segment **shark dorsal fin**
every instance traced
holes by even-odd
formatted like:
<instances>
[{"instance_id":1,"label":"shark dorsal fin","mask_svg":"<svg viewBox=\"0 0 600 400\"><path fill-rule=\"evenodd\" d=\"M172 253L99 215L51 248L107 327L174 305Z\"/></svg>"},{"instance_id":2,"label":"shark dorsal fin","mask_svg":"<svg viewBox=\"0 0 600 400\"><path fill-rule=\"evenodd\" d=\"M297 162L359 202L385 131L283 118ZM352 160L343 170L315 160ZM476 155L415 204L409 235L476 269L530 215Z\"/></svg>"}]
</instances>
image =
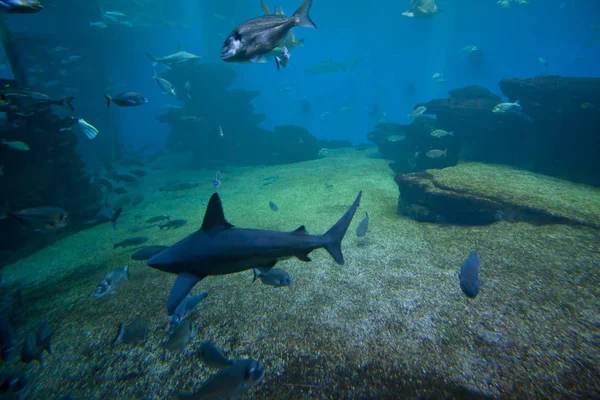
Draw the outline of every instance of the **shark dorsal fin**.
<instances>
[{"instance_id":1,"label":"shark dorsal fin","mask_svg":"<svg viewBox=\"0 0 600 400\"><path fill-rule=\"evenodd\" d=\"M210 198L203 222L201 229L201 231L206 232L210 231L216 228L221 229L226 229L234 227L225 218L220 198L218 194L214 193Z\"/></svg>"},{"instance_id":2,"label":"shark dorsal fin","mask_svg":"<svg viewBox=\"0 0 600 400\"><path fill-rule=\"evenodd\" d=\"M185 50L181 44L179 44L177 50L177 52L181 52L185 51Z\"/></svg>"},{"instance_id":3,"label":"shark dorsal fin","mask_svg":"<svg viewBox=\"0 0 600 400\"><path fill-rule=\"evenodd\" d=\"M301 234L303 235L308 234L308 233L304 225L302 225L294 231L292 232L296 234Z\"/></svg>"}]
</instances>

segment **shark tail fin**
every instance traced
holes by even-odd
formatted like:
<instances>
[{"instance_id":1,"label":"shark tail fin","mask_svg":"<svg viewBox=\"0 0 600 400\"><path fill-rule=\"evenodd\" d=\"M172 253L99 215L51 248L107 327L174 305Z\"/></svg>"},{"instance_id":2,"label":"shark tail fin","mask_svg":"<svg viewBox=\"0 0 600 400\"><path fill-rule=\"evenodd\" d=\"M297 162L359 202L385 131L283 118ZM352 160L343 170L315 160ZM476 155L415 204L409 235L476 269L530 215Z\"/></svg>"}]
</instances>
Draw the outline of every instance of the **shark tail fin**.
<instances>
[{"instance_id":1,"label":"shark tail fin","mask_svg":"<svg viewBox=\"0 0 600 400\"><path fill-rule=\"evenodd\" d=\"M324 236L327 240L327 243L324 247L330 254L338 264L342 265L344 264L344 260L341 248L341 243L346 232L359 205L362 194L362 191L360 191L354 202L346 212L334 226L327 231Z\"/></svg>"},{"instance_id":2,"label":"shark tail fin","mask_svg":"<svg viewBox=\"0 0 600 400\"><path fill-rule=\"evenodd\" d=\"M107 108L109 108L111 104L112 100L112 97L107 94L105 94L105 96L107 103Z\"/></svg>"}]
</instances>

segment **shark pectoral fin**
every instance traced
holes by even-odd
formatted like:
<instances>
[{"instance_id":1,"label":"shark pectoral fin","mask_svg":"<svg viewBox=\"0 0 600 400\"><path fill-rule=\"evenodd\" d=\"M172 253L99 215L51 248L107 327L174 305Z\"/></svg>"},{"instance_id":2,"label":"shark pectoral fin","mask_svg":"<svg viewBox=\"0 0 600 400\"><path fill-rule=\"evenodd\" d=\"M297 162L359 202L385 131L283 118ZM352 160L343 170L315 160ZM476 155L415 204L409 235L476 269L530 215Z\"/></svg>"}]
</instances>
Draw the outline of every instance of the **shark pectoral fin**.
<instances>
[{"instance_id":1,"label":"shark pectoral fin","mask_svg":"<svg viewBox=\"0 0 600 400\"><path fill-rule=\"evenodd\" d=\"M308 253L303 253L305 254L300 253L302 254L296 254L295 256L302 261L309 262L311 261L311 259L308 255Z\"/></svg>"},{"instance_id":2,"label":"shark pectoral fin","mask_svg":"<svg viewBox=\"0 0 600 400\"><path fill-rule=\"evenodd\" d=\"M180 303L188 294L192 289L204 276L200 277L200 278L187 273L179 274L170 292L167 304L168 311L168 315L172 315Z\"/></svg>"}]
</instances>

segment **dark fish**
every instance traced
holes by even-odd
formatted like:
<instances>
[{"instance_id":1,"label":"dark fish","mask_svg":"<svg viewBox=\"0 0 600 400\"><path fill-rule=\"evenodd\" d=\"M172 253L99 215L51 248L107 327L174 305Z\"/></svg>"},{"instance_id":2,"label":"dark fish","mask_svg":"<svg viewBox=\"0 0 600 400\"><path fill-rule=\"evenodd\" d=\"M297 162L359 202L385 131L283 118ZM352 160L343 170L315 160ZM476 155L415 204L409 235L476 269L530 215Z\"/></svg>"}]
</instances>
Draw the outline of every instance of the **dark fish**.
<instances>
[{"instance_id":1,"label":"dark fish","mask_svg":"<svg viewBox=\"0 0 600 400\"><path fill-rule=\"evenodd\" d=\"M96 216L97 221L101 223L108 222L112 222L113 228L116 231L116 223L122 211L122 208L118 208L118 209L114 211L112 207L106 206L99 211Z\"/></svg>"},{"instance_id":2,"label":"dark fish","mask_svg":"<svg viewBox=\"0 0 600 400\"><path fill-rule=\"evenodd\" d=\"M106 178L102 177L101 177L99 178L98 179L98 183L99 183L107 188L107 190L111 191L113 188L112 182Z\"/></svg>"},{"instance_id":3,"label":"dark fish","mask_svg":"<svg viewBox=\"0 0 600 400\"><path fill-rule=\"evenodd\" d=\"M309 235L303 225L291 233L265 230L236 228L225 219L219 195L215 193L211 196L201 229L184 238L161 253L151 258L147 263L150 267L178 275L170 294L167 305L168 314L172 315L178 305L199 281L210 275L224 275L254 268L270 268L275 266L279 260L291 257L310 262L309 253L316 249L325 248L338 264L343 264L344 260L341 248L341 242L358 207L362 193L360 191L354 202L336 224L323 235Z\"/></svg>"},{"instance_id":4,"label":"dark fish","mask_svg":"<svg viewBox=\"0 0 600 400\"><path fill-rule=\"evenodd\" d=\"M126 92L124 93L120 93L112 97L107 94L105 96L107 103L107 107L110 107L111 103L113 103L121 107L133 107L143 105L149 101L142 95L138 93L132 92Z\"/></svg>"},{"instance_id":5,"label":"dark fish","mask_svg":"<svg viewBox=\"0 0 600 400\"><path fill-rule=\"evenodd\" d=\"M153 223L160 222L166 220L170 220L171 217L169 216L161 216L163 215L159 216L153 217L147 220L146 223Z\"/></svg>"},{"instance_id":6,"label":"dark fish","mask_svg":"<svg viewBox=\"0 0 600 400\"><path fill-rule=\"evenodd\" d=\"M13 372L4 372L0 377L0 394L2 395L0 398L4 399L8 399L23 400L25 399L29 390L29 383L27 377Z\"/></svg>"},{"instance_id":7,"label":"dark fish","mask_svg":"<svg viewBox=\"0 0 600 400\"><path fill-rule=\"evenodd\" d=\"M142 177L147 176L147 172L143 171L145 170L138 169L134 169L136 170L131 170L129 171L130 173L139 177Z\"/></svg>"},{"instance_id":8,"label":"dark fish","mask_svg":"<svg viewBox=\"0 0 600 400\"><path fill-rule=\"evenodd\" d=\"M365 213L365 217L363 219L359 224L356 230L356 236L361 237L365 236L368 230L369 220L368 213Z\"/></svg>"},{"instance_id":9,"label":"dark fish","mask_svg":"<svg viewBox=\"0 0 600 400\"><path fill-rule=\"evenodd\" d=\"M306 0L290 18L282 15L266 15L249 20L236 27L229 35L224 42L221 52L221 58L227 62L243 62L250 61L257 62L263 56L274 50L277 46L281 44L291 29L298 26L316 28L315 24L310 20L308 13L312 4L312 0Z\"/></svg>"},{"instance_id":10,"label":"dark fish","mask_svg":"<svg viewBox=\"0 0 600 400\"><path fill-rule=\"evenodd\" d=\"M214 188L218 188L220 185L221 174L220 171L217 171L214 178L213 183Z\"/></svg>"},{"instance_id":11,"label":"dark fish","mask_svg":"<svg viewBox=\"0 0 600 400\"><path fill-rule=\"evenodd\" d=\"M145 198L142 194L138 194L133 198L132 202L132 206L134 206L135 207L143 202Z\"/></svg>"},{"instance_id":12,"label":"dark fish","mask_svg":"<svg viewBox=\"0 0 600 400\"><path fill-rule=\"evenodd\" d=\"M50 326L47 321L43 321L40 325L36 333L36 346L43 350L45 350L48 354L52 354L51 348L51 344L52 332Z\"/></svg>"},{"instance_id":13,"label":"dark fish","mask_svg":"<svg viewBox=\"0 0 600 400\"><path fill-rule=\"evenodd\" d=\"M44 9L39 0L0 0L0 12L10 13L14 13L27 14L36 13Z\"/></svg>"},{"instance_id":14,"label":"dark fish","mask_svg":"<svg viewBox=\"0 0 600 400\"><path fill-rule=\"evenodd\" d=\"M115 295L114 291L121 280L129 280L130 276L127 264L123 269L116 269L112 271L105 275L103 279L97 284L94 293L94 297L97 299L101 298L107 295Z\"/></svg>"},{"instance_id":15,"label":"dark fish","mask_svg":"<svg viewBox=\"0 0 600 400\"><path fill-rule=\"evenodd\" d=\"M277 181L278 177L272 176L273 177L268 177L264 179L263 180L263 186L266 186L275 183Z\"/></svg>"},{"instance_id":16,"label":"dark fish","mask_svg":"<svg viewBox=\"0 0 600 400\"><path fill-rule=\"evenodd\" d=\"M275 287L280 287L291 286L292 282L291 278L288 273L284 270L276 268L268 269L264 269L268 271L263 272L261 268L256 268L253 270L254 276L253 282L258 278L263 284Z\"/></svg>"},{"instance_id":17,"label":"dark fish","mask_svg":"<svg viewBox=\"0 0 600 400\"><path fill-rule=\"evenodd\" d=\"M113 192L117 194L126 194L127 192L127 190L123 187L118 187L114 189Z\"/></svg>"},{"instance_id":18,"label":"dark fish","mask_svg":"<svg viewBox=\"0 0 600 400\"><path fill-rule=\"evenodd\" d=\"M55 100L44 94L27 89L20 89L6 88L0 90L0 97L2 100L0 103L0 111L10 113L26 116L32 115L38 112L45 112L49 110L51 105L55 105L66 108L71 111L75 111L72 102L75 99L71 96L60 100Z\"/></svg>"},{"instance_id":19,"label":"dark fish","mask_svg":"<svg viewBox=\"0 0 600 400\"><path fill-rule=\"evenodd\" d=\"M332 184L325 183L325 189L331 189L335 186Z\"/></svg>"},{"instance_id":20,"label":"dark fish","mask_svg":"<svg viewBox=\"0 0 600 400\"><path fill-rule=\"evenodd\" d=\"M176 184L171 184L159 189L159 191L170 192L180 191L187 190L198 187L199 185L200 184L184 183L178 183Z\"/></svg>"},{"instance_id":21,"label":"dark fish","mask_svg":"<svg viewBox=\"0 0 600 400\"><path fill-rule=\"evenodd\" d=\"M21 360L26 363L36 360L40 363L40 366L43 366L42 356L43 354L43 349L39 349L35 344L35 339L34 334L28 333L22 348L21 355Z\"/></svg>"},{"instance_id":22,"label":"dark fish","mask_svg":"<svg viewBox=\"0 0 600 400\"><path fill-rule=\"evenodd\" d=\"M226 368L221 370L209 378L196 393L192 394L178 393L178 400L186 399L190 400L207 399L228 399L235 398L261 381L264 376L264 368L261 367L258 362L252 359L235 360L232 365Z\"/></svg>"},{"instance_id":23,"label":"dark fish","mask_svg":"<svg viewBox=\"0 0 600 400\"><path fill-rule=\"evenodd\" d=\"M219 369L223 369L231 366L233 362L224 356L221 351L208 341L206 341L201 344L198 354L206 366L210 368Z\"/></svg>"},{"instance_id":24,"label":"dark fish","mask_svg":"<svg viewBox=\"0 0 600 400\"><path fill-rule=\"evenodd\" d=\"M139 245L148 241L149 239L146 237L134 237L122 241L113 245L114 250L115 249L121 247L125 248L126 247L132 246Z\"/></svg>"},{"instance_id":25,"label":"dark fish","mask_svg":"<svg viewBox=\"0 0 600 400\"><path fill-rule=\"evenodd\" d=\"M46 230L52 230L62 228L67 226L69 222L68 213L62 209L57 207L37 207L10 213L7 215L15 219L22 225L29 229L37 231Z\"/></svg>"},{"instance_id":26,"label":"dark fish","mask_svg":"<svg viewBox=\"0 0 600 400\"><path fill-rule=\"evenodd\" d=\"M129 174L115 174L113 178L117 181L132 183L137 182L138 178L136 176Z\"/></svg>"},{"instance_id":27,"label":"dark fish","mask_svg":"<svg viewBox=\"0 0 600 400\"><path fill-rule=\"evenodd\" d=\"M0 355L2 356L2 360L8 360L13 356L16 344L15 333L13 328L8 319L0 315Z\"/></svg>"},{"instance_id":28,"label":"dark fish","mask_svg":"<svg viewBox=\"0 0 600 400\"><path fill-rule=\"evenodd\" d=\"M144 319L138 318L126 326L122 323L119 324L118 334L112 342L112 346L115 346L122 342L134 346L147 338L149 330L148 322Z\"/></svg>"},{"instance_id":29,"label":"dark fish","mask_svg":"<svg viewBox=\"0 0 600 400\"><path fill-rule=\"evenodd\" d=\"M145 261L149 259L155 255L158 254L168 248L168 246L152 245L153 246L148 246L142 249L137 251L131 255L131 259L139 261Z\"/></svg>"},{"instance_id":30,"label":"dark fish","mask_svg":"<svg viewBox=\"0 0 600 400\"><path fill-rule=\"evenodd\" d=\"M160 345L171 352L180 350L186 347L191 341L196 332L195 324L189 320L184 320L181 324L180 323L171 335L170 335L169 339Z\"/></svg>"},{"instance_id":31,"label":"dark fish","mask_svg":"<svg viewBox=\"0 0 600 400\"><path fill-rule=\"evenodd\" d=\"M187 224L187 220L183 219L175 219L177 220L172 220L164 224L160 225L159 226L160 229L176 229L181 227Z\"/></svg>"},{"instance_id":32,"label":"dark fish","mask_svg":"<svg viewBox=\"0 0 600 400\"><path fill-rule=\"evenodd\" d=\"M269 204L269 206L273 211L277 212L279 210L277 205L274 202L270 201Z\"/></svg>"},{"instance_id":33,"label":"dark fish","mask_svg":"<svg viewBox=\"0 0 600 400\"><path fill-rule=\"evenodd\" d=\"M473 252L465 261L462 266L459 276L460 284L461 289L466 296L470 298L475 298L479 291L479 279L478 275L479 271L479 258L477 252Z\"/></svg>"},{"instance_id":34,"label":"dark fish","mask_svg":"<svg viewBox=\"0 0 600 400\"><path fill-rule=\"evenodd\" d=\"M208 292L204 292L197 295L189 295L184 298L177 307L170 322L170 328L169 333L172 334L173 332L182 321L186 319L200 302L208 296Z\"/></svg>"}]
</instances>

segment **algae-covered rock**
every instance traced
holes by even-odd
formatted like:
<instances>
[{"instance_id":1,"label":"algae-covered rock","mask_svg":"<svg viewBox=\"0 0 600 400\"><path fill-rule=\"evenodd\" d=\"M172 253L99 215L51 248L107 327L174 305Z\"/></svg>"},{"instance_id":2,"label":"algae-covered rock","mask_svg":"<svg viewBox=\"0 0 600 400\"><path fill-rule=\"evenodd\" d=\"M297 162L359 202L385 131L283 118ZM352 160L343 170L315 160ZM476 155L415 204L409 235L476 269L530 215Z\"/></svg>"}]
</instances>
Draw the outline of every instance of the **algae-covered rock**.
<instances>
[{"instance_id":1,"label":"algae-covered rock","mask_svg":"<svg viewBox=\"0 0 600 400\"><path fill-rule=\"evenodd\" d=\"M468 163L441 170L428 170L422 173L400 174L395 178L400 190L398 213L420 221L478 225L489 224L501 219L513 222L522 221L540 224L559 223L590 226L600 228L600 189L572 183L554 178L504 166Z\"/></svg>"}]
</instances>

